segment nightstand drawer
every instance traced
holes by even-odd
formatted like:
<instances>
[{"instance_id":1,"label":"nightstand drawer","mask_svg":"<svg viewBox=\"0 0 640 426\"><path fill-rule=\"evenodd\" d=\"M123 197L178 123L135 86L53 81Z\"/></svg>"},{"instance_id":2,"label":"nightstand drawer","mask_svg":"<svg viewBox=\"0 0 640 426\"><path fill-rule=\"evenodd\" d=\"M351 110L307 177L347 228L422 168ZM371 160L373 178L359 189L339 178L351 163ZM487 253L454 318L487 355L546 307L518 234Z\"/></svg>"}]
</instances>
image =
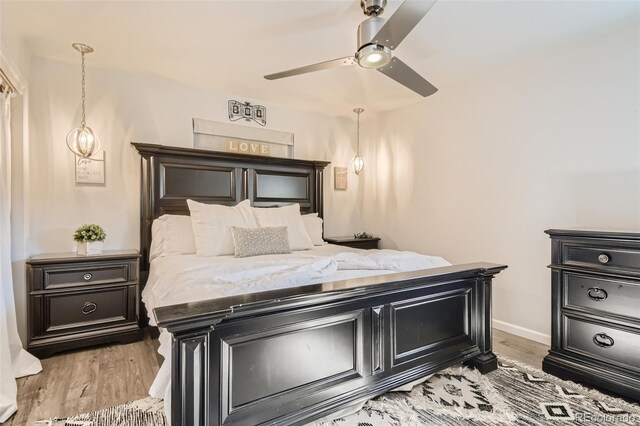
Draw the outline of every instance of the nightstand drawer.
<instances>
[{"instance_id":1,"label":"nightstand drawer","mask_svg":"<svg viewBox=\"0 0 640 426\"><path fill-rule=\"evenodd\" d=\"M605 267L606 268L640 271L640 250L631 248L627 249L619 248L614 248L606 246L595 246L580 245L564 244L562 252L562 263L569 265Z\"/></svg>"},{"instance_id":2,"label":"nightstand drawer","mask_svg":"<svg viewBox=\"0 0 640 426\"><path fill-rule=\"evenodd\" d=\"M565 317L567 334L563 349L569 350L585 356L591 357L602 362L611 362L640 371L640 331L634 332L612 326L593 323L581 319Z\"/></svg>"},{"instance_id":3,"label":"nightstand drawer","mask_svg":"<svg viewBox=\"0 0 640 426\"><path fill-rule=\"evenodd\" d=\"M92 263L69 264L61 266L44 267L38 270L34 270L34 274L41 274L41 280L44 289L52 289L79 286L84 286L94 284L110 284L125 283L130 281L130 264L125 262L115 263L103 263L98 264ZM34 282L37 282L38 277L34 277Z\"/></svg>"},{"instance_id":4,"label":"nightstand drawer","mask_svg":"<svg viewBox=\"0 0 640 426\"><path fill-rule=\"evenodd\" d=\"M128 303L128 286L99 291L84 291L80 293L66 294L49 294L44 296L44 322L43 332L48 333L57 332L84 327L99 326L119 322L125 322L129 320Z\"/></svg>"},{"instance_id":5,"label":"nightstand drawer","mask_svg":"<svg viewBox=\"0 0 640 426\"><path fill-rule=\"evenodd\" d=\"M586 275L570 273L563 273L564 290L565 298L564 306L569 307L579 307L603 311L609 313L631 317L636 319L640 319L640 283L631 281L626 281L602 278Z\"/></svg>"}]
</instances>

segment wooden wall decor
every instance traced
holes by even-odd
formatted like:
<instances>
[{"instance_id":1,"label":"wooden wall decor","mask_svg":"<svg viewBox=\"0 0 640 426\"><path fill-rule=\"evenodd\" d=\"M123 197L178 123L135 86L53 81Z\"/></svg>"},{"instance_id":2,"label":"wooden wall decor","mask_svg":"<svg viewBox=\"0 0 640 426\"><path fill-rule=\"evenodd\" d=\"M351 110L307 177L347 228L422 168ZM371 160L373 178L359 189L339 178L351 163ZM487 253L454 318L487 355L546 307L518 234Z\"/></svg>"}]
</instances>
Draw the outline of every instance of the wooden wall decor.
<instances>
[{"instance_id":1,"label":"wooden wall decor","mask_svg":"<svg viewBox=\"0 0 640 426\"><path fill-rule=\"evenodd\" d=\"M229 152L265 156L288 158L294 158L294 133L231 123L225 123L203 119L193 118L193 146L197 149L207 149L222 152Z\"/></svg>"}]
</instances>

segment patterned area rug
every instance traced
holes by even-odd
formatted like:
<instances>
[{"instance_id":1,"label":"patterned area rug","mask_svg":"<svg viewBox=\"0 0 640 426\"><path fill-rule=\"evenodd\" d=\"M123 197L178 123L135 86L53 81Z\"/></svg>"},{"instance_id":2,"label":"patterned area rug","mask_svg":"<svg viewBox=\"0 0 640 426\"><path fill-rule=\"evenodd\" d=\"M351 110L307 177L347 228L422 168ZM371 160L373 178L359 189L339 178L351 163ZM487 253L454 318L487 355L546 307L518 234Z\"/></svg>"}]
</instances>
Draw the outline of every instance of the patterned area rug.
<instances>
[{"instance_id":1,"label":"patterned area rug","mask_svg":"<svg viewBox=\"0 0 640 426\"><path fill-rule=\"evenodd\" d=\"M571 382L561 380L534 368L500 356L498 370L483 376L474 370L461 367L453 367L436 374L426 382L416 386L409 392L391 392L368 401L361 410L349 416L327 422L317 423L314 426L404 426L433 425L437 426L480 425L517 425L528 426L568 424L603 424L640 425L640 405L628 403L621 399L611 397ZM162 401L151 398L147 398L116 407L63 419L41 421L38 425L57 426L167 426L168 422L164 419Z\"/></svg>"},{"instance_id":2,"label":"patterned area rug","mask_svg":"<svg viewBox=\"0 0 640 426\"><path fill-rule=\"evenodd\" d=\"M482 376L477 371L459 367L447 369L435 375L428 381L413 388L411 392L391 392L368 401L362 409L353 415L320 424L316 426L401 426L435 425L439 426L508 425L536 426L540 425L603 424L640 425L640 405L628 403L621 399L608 396L575 383L559 379L540 370L500 356L498 370Z\"/></svg>"},{"instance_id":3,"label":"patterned area rug","mask_svg":"<svg viewBox=\"0 0 640 426\"><path fill-rule=\"evenodd\" d=\"M82 414L64 419L60 419L44 420L36 423L37 426L167 426L170 424L166 420L164 414L164 405L162 400L149 397L144 399L130 402L125 404L90 413Z\"/></svg>"}]
</instances>

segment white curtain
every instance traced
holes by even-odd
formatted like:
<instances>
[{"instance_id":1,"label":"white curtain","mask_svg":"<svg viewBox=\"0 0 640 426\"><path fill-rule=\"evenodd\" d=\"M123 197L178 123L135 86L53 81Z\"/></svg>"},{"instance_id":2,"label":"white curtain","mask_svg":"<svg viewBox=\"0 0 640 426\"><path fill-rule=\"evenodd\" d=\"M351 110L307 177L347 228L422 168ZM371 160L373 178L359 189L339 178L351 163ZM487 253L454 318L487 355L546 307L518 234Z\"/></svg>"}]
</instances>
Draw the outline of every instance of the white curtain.
<instances>
[{"instance_id":1,"label":"white curtain","mask_svg":"<svg viewBox=\"0 0 640 426\"><path fill-rule=\"evenodd\" d=\"M38 373L42 368L39 360L24 350L18 333L17 326L11 267L11 238L10 233L11 191L11 178L10 99L11 95L7 93L0 93L0 423L6 421L17 409L16 397L17 391L16 378L32 374Z\"/></svg>"}]
</instances>

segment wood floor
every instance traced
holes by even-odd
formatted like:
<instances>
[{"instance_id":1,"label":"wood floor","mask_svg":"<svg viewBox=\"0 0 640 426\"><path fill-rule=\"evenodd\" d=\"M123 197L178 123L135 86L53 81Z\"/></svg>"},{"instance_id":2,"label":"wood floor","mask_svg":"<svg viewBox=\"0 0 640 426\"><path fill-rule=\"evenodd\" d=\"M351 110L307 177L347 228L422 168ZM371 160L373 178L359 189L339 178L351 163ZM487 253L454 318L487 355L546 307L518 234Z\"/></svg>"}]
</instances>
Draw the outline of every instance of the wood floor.
<instances>
[{"instance_id":1,"label":"wood floor","mask_svg":"<svg viewBox=\"0 0 640 426\"><path fill-rule=\"evenodd\" d=\"M64 353L42 360L43 371L36 375L18 379L18 411L5 425L33 425L36 421L56 417L66 417L85 412L94 411L145 397L159 367L159 363L156 355L157 341L146 335L144 340L136 343L124 345L112 345ZM542 360L548 350L548 346L494 329L494 350L499 354L540 368Z\"/></svg>"},{"instance_id":2,"label":"wood floor","mask_svg":"<svg viewBox=\"0 0 640 426\"><path fill-rule=\"evenodd\" d=\"M159 363L156 356L157 340L151 339L147 333L143 341L124 345L116 344L81 350L65 352L42 360L43 371L36 375L18 379L18 410L8 422L2 425L33 425L36 421L56 417L65 417L101 409L146 397L150 386L159 368Z\"/></svg>"}]
</instances>

